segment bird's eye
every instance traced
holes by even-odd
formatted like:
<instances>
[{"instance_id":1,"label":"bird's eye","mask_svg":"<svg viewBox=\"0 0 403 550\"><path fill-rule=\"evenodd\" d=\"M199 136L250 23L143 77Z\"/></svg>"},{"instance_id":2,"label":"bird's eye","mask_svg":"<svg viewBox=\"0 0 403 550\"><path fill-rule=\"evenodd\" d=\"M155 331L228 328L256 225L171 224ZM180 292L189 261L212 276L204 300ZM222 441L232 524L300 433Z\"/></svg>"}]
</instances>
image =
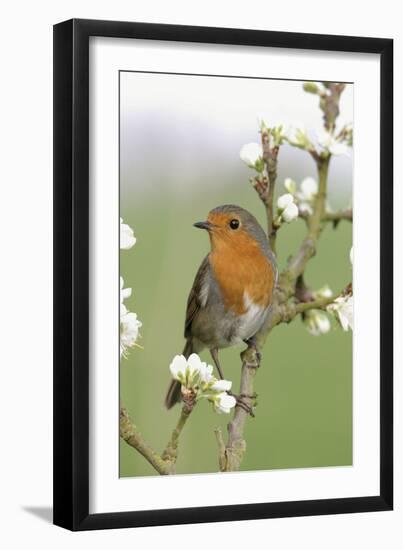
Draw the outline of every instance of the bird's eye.
<instances>
[{"instance_id":1,"label":"bird's eye","mask_svg":"<svg viewBox=\"0 0 403 550\"><path fill-rule=\"evenodd\" d=\"M240 223L238 219L232 219L229 224L231 229L235 230L239 228Z\"/></svg>"}]
</instances>

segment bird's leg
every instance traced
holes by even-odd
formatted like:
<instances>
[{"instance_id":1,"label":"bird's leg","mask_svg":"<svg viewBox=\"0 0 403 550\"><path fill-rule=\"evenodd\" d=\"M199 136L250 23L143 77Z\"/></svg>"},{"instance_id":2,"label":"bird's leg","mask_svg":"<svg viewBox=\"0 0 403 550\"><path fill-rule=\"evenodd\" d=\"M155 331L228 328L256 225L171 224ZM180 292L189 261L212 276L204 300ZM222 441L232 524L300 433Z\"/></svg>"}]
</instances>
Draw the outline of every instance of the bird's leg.
<instances>
[{"instance_id":1,"label":"bird's leg","mask_svg":"<svg viewBox=\"0 0 403 550\"><path fill-rule=\"evenodd\" d=\"M255 392L253 395L243 394L243 393L236 395L231 391L227 391L228 394L233 396L236 400L238 406L240 407L248 413L253 417L255 416L253 410L253 408L244 401L243 398L256 399L257 395ZM222 380L225 379L219 360L218 356L218 352L217 348L211 348L210 351L212 357L220 377Z\"/></svg>"},{"instance_id":2,"label":"bird's leg","mask_svg":"<svg viewBox=\"0 0 403 550\"><path fill-rule=\"evenodd\" d=\"M243 341L248 345L248 347L253 349L255 352L258 365L257 366L259 367L261 362L262 356L257 346L257 344L255 336L254 336L250 338Z\"/></svg>"},{"instance_id":3,"label":"bird's leg","mask_svg":"<svg viewBox=\"0 0 403 550\"><path fill-rule=\"evenodd\" d=\"M218 356L218 349L216 348L211 348L210 351L212 357L218 372L221 379L222 380L224 380L224 375L222 370L220 364Z\"/></svg>"}]
</instances>

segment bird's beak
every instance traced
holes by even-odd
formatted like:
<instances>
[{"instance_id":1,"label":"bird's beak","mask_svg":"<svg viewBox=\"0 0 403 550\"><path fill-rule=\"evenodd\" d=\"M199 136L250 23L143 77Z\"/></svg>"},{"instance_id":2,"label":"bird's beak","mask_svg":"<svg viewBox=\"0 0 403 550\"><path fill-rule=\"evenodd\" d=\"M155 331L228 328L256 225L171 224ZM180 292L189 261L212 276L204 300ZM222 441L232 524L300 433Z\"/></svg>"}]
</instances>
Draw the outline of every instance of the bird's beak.
<instances>
[{"instance_id":1,"label":"bird's beak","mask_svg":"<svg viewBox=\"0 0 403 550\"><path fill-rule=\"evenodd\" d=\"M209 230L212 228L212 224L210 222L206 221L203 221L199 222L193 223L194 227L202 229Z\"/></svg>"}]
</instances>

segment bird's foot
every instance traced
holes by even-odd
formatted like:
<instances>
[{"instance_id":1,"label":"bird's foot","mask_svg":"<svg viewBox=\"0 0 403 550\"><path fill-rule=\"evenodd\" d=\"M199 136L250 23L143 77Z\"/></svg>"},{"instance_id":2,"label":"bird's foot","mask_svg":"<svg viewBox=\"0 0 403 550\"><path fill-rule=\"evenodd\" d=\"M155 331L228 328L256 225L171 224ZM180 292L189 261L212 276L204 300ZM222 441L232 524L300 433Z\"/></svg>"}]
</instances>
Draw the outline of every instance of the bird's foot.
<instances>
[{"instance_id":1,"label":"bird's foot","mask_svg":"<svg viewBox=\"0 0 403 550\"><path fill-rule=\"evenodd\" d=\"M235 394L230 391L229 390L228 394L233 396L236 400L236 406L239 406L241 408L251 416L255 418L255 408L257 404L256 399L258 394L255 392L252 394L241 393L239 394ZM253 404L250 404L244 400L246 399L253 402Z\"/></svg>"},{"instance_id":2,"label":"bird's foot","mask_svg":"<svg viewBox=\"0 0 403 550\"><path fill-rule=\"evenodd\" d=\"M255 338L251 338L247 340L245 340L246 345L247 343L248 349L244 351L248 353L248 350L252 350L254 355L254 362L253 366L257 367L257 369L260 365L262 359L262 355L259 349L258 348Z\"/></svg>"},{"instance_id":3,"label":"bird's foot","mask_svg":"<svg viewBox=\"0 0 403 550\"><path fill-rule=\"evenodd\" d=\"M240 355L243 362L248 368L259 368L261 359L261 355L259 351L256 349L248 345L248 349L247 347Z\"/></svg>"}]
</instances>

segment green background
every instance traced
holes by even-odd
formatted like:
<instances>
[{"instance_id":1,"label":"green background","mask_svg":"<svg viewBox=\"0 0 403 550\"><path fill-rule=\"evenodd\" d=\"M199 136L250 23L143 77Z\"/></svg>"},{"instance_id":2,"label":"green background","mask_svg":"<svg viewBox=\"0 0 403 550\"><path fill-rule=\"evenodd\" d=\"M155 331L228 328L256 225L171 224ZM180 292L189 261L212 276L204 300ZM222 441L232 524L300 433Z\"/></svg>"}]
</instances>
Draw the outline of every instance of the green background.
<instances>
[{"instance_id":1,"label":"green background","mask_svg":"<svg viewBox=\"0 0 403 550\"><path fill-rule=\"evenodd\" d=\"M206 182L200 173L196 174L191 193L174 192L170 186L159 185L158 180L149 180L155 192L129 193L122 191L131 187L127 180L121 188L121 216L134 230L138 241L133 249L121 252L121 271L126 287L133 287L133 294L125 303L130 310L136 312L143 323L139 342L145 349L133 349L121 365L121 398L129 413L149 443L158 451L162 451L178 418L179 409L165 410L163 400L170 380L169 365L173 357L182 351L184 345L183 328L187 296L199 264L209 249L208 235L192 226L193 222L205 219L209 210L220 204L235 203L251 211L264 226L264 211L255 192L247 180L251 172L242 166L229 181ZM291 324L278 326L270 336L263 351L263 360L256 379L258 402L255 418L248 419L245 435L248 446L241 470L257 470L346 465L352 465L352 334L345 332L332 320L332 331L317 338L309 335L299 317ZM177 473L217 472L218 456L213 427L220 425L225 433L228 416L214 413L210 404L204 401L197 405L182 434L177 469ZM341 290L351 279L351 266L348 259L352 240L351 223L343 222L334 230L329 224L322 234L317 254L310 262L306 271L306 280L314 290L327 282L335 292ZM299 221L282 227L278 237L278 261L280 269L284 267L287 257L296 250L305 233L305 223ZM144 458L124 442L120 440L120 476L157 475ZM235 391L239 386L240 366L240 347L220 351L220 358L226 378L233 381ZM280 151L280 183L287 174L298 173L298 162L304 153L298 151L295 166L282 167ZM336 193L334 203L345 204L350 198ZM202 352L202 358L211 363L208 352ZM285 192L279 182L278 194ZM338 185L331 177L330 186ZM313 162L309 172L314 175Z\"/></svg>"}]
</instances>

